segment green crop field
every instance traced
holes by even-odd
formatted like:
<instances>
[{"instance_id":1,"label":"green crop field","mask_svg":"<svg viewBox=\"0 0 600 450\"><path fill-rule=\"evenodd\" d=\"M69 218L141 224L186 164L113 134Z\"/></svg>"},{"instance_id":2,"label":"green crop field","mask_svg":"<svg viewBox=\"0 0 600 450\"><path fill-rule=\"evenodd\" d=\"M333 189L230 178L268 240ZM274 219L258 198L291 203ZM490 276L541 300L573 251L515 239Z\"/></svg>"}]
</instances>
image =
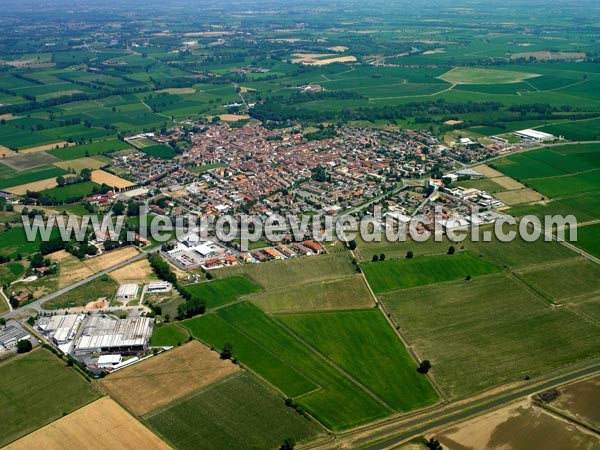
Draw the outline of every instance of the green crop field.
<instances>
[{"instance_id":1,"label":"green crop field","mask_svg":"<svg viewBox=\"0 0 600 450\"><path fill-rule=\"evenodd\" d=\"M92 193L95 188L100 189L100 185L93 182L83 182L72 184L40 191L41 196L45 196L53 201L59 202L64 201L70 201L79 200L92 194Z\"/></svg>"},{"instance_id":2,"label":"green crop field","mask_svg":"<svg viewBox=\"0 0 600 450\"><path fill-rule=\"evenodd\" d=\"M144 417L145 421L167 441L179 449L221 449L276 448L288 437L292 437L298 442L316 437L321 432L317 426L286 406L282 398L250 374L241 373L209 387Z\"/></svg>"},{"instance_id":3,"label":"green crop field","mask_svg":"<svg viewBox=\"0 0 600 450\"><path fill-rule=\"evenodd\" d=\"M0 239L0 255L7 256L14 258L21 254L22 257L38 252L40 248L41 238L38 233L33 241L29 241L24 228L22 227L13 227L12 229L3 231L1 235L2 239ZM59 236L59 230L54 228L51 234L51 238Z\"/></svg>"},{"instance_id":4,"label":"green crop field","mask_svg":"<svg viewBox=\"0 0 600 450\"><path fill-rule=\"evenodd\" d=\"M221 269L213 272L221 278L232 275L243 275L248 277L256 284L267 290L287 287L298 284L304 284L312 282L331 280L336 278L356 273L348 254L335 254L316 257L295 258L283 261L273 261L268 264L242 265Z\"/></svg>"},{"instance_id":5,"label":"green crop field","mask_svg":"<svg viewBox=\"0 0 600 450\"><path fill-rule=\"evenodd\" d=\"M174 324L155 324L153 330L151 339L149 343L150 346L155 346L159 347L166 346L176 346L180 344L183 344L188 341L189 335L186 329Z\"/></svg>"},{"instance_id":6,"label":"green crop field","mask_svg":"<svg viewBox=\"0 0 600 450\"><path fill-rule=\"evenodd\" d=\"M236 301L239 297L257 292L258 288L247 278L240 276L235 276L218 280L189 285L185 285L184 289L190 293L194 297L203 300L207 308L215 308Z\"/></svg>"},{"instance_id":7,"label":"green crop field","mask_svg":"<svg viewBox=\"0 0 600 450\"><path fill-rule=\"evenodd\" d=\"M141 148L141 150L151 156L164 159L169 159L173 157L175 153L172 147L165 145L160 144L158 145L154 145Z\"/></svg>"},{"instance_id":8,"label":"green crop field","mask_svg":"<svg viewBox=\"0 0 600 450\"><path fill-rule=\"evenodd\" d=\"M256 305L269 314L327 310L359 309L371 307L375 304L362 276L357 274L348 276L331 281L324 281L275 289L255 294L248 298Z\"/></svg>"},{"instance_id":9,"label":"green crop field","mask_svg":"<svg viewBox=\"0 0 600 450\"><path fill-rule=\"evenodd\" d=\"M577 228L577 242L573 243L575 245L585 251L597 257L600 257L600 224L594 224L587 226Z\"/></svg>"},{"instance_id":10,"label":"green crop field","mask_svg":"<svg viewBox=\"0 0 600 450\"><path fill-rule=\"evenodd\" d=\"M557 303L585 301L591 296L600 293L600 267L596 264L581 258L572 260L539 265L519 270L518 276L537 291L550 300Z\"/></svg>"},{"instance_id":11,"label":"green crop field","mask_svg":"<svg viewBox=\"0 0 600 450\"><path fill-rule=\"evenodd\" d=\"M257 308L245 302L235 304L216 313L182 322L194 336L217 348L222 348L225 343L231 343L233 347L233 354L243 365L248 367L279 389L287 396L295 398L297 402L330 429L337 430L359 425L390 414L390 410L377 400L373 398L347 377L307 347Z\"/></svg>"},{"instance_id":12,"label":"green crop field","mask_svg":"<svg viewBox=\"0 0 600 450\"><path fill-rule=\"evenodd\" d=\"M10 169L6 171L2 165L3 173L2 179L0 179L0 189L4 189L42 180L54 178L67 174L67 171L53 166L46 165L19 172L14 171Z\"/></svg>"},{"instance_id":13,"label":"green crop field","mask_svg":"<svg viewBox=\"0 0 600 450\"><path fill-rule=\"evenodd\" d=\"M416 371L417 364L410 356L380 311L372 309L341 312L330 312L280 316L278 319L302 338L356 379L392 407L400 411L408 411L434 403L437 399L437 395L427 379Z\"/></svg>"},{"instance_id":14,"label":"green crop field","mask_svg":"<svg viewBox=\"0 0 600 450\"><path fill-rule=\"evenodd\" d=\"M0 447L59 418L64 414L71 412L90 402L99 396L98 392L74 369L45 349L39 349L23 356L13 357L0 363L0 424Z\"/></svg>"},{"instance_id":15,"label":"green crop field","mask_svg":"<svg viewBox=\"0 0 600 450\"><path fill-rule=\"evenodd\" d=\"M111 139L93 143L62 148L48 151L48 153L63 160L68 160L77 159L89 156L103 155L122 150L131 149L132 147L122 141L115 139Z\"/></svg>"},{"instance_id":16,"label":"green crop field","mask_svg":"<svg viewBox=\"0 0 600 450\"><path fill-rule=\"evenodd\" d=\"M507 274L497 274L468 281L459 281L395 292L383 295L382 299L408 340L422 357L431 360L433 376L453 399L464 397L501 384L523 380L525 376L532 376L600 354L598 339L599 328L566 309L556 309L533 295Z\"/></svg>"},{"instance_id":17,"label":"green crop field","mask_svg":"<svg viewBox=\"0 0 600 450\"><path fill-rule=\"evenodd\" d=\"M538 74L513 71L465 67L459 67L451 70L438 77L447 82L454 84L491 84L518 83L530 78L539 76Z\"/></svg>"},{"instance_id":18,"label":"green crop field","mask_svg":"<svg viewBox=\"0 0 600 450\"><path fill-rule=\"evenodd\" d=\"M96 300L105 296L110 301L116 292L118 285L109 277L106 275L95 279L85 284L58 296L42 304L42 308L49 310L84 306L88 303Z\"/></svg>"},{"instance_id":19,"label":"green crop field","mask_svg":"<svg viewBox=\"0 0 600 450\"><path fill-rule=\"evenodd\" d=\"M455 280L469 276L473 277L500 271L498 267L482 259L475 257L468 253L459 253L454 255L432 256L426 256L410 259L387 260L382 262L364 263L361 266L370 285L376 294L402 289L445 281Z\"/></svg>"}]
</instances>

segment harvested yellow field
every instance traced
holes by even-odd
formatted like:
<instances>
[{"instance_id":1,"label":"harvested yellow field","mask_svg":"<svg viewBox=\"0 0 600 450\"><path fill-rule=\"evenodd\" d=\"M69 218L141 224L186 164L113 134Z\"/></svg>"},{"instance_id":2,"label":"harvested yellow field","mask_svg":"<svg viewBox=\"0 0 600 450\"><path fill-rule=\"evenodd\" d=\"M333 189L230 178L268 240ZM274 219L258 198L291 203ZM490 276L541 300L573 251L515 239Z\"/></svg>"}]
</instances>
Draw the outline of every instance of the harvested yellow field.
<instances>
[{"instance_id":1,"label":"harvested yellow field","mask_svg":"<svg viewBox=\"0 0 600 450\"><path fill-rule=\"evenodd\" d=\"M3 146L0 146L0 158L4 158L16 156L18 154Z\"/></svg>"},{"instance_id":2,"label":"harvested yellow field","mask_svg":"<svg viewBox=\"0 0 600 450\"><path fill-rule=\"evenodd\" d=\"M166 88L168 89L164 89L156 91L158 93L165 93L177 95L178 94L184 94L182 95L189 94L194 94L196 93L196 89L192 88Z\"/></svg>"},{"instance_id":3,"label":"harvested yellow field","mask_svg":"<svg viewBox=\"0 0 600 450\"><path fill-rule=\"evenodd\" d=\"M539 193L529 188L515 190L502 192L495 194L495 196L507 205L511 206L524 203L528 203L547 199Z\"/></svg>"},{"instance_id":4,"label":"harvested yellow field","mask_svg":"<svg viewBox=\"0 0 600 450\"><path fill-rule=\"evenodd\" d=\"M463 121L461 120L448 120L443 123L446 125L451 125L449 126L456 125L463 123Z\"/></svg>"},{"instance_id":5,"label":"harvested yellow field","mask_svg":"<svg viewBox=\"0 0 600 450\"><path fill-rule=\"evenodd\" d=\"M62 169L67 170L70 168L74 170L78 173L83 169L89 168L93 170L98 169L106 165L106 164L96 159L89 157L84 157L82 158L76 159L68 161L61 161L53 164L53 165Z\"/></svg>"},{"instance_id":6,"label":"harvested yellow field","mask_svg":"<svg viewBox=\"0 0 600 450\"><path fill-rule=\"evenodd\" d=\"M240 92L242 93L253 92L257 90L255 89L242 86L240 86Z\"/></svg>"},{"instance_id":7,"label":"harvested yellow field","mask_svg":"<svg viewBox=\"0 0 600 450\"><path fill-rule=\"evenodd\" d=\"M337 53L339 53L344 52L348 50L348 47L342 46L331 46L333 47L329 47L326 49Z\"/></svg>"},{"instance_id":8,"label":"harvested yellow field","mask_svg":"<svg viewBox=\"0 0 600 450\"><path fill-rule=\"evenodd\" d=\"M62 148L66 146L71 146L76 144L74 143L69 143L65 141L64 141L56 143L43 145L26 149L19 150L19 153L22 154L33 153L38 152L55 149L56 147Z\"/></svg>"},{"instance_id":9,"label":"harvested yellow field","mask_svg":"<svg viewBox=\"0 0 600 450\"><path fill-rule=\"evenodd\" d=\"M138 251L132 246L127 246L122 248L108 252L96 257L84 261L84 264L94 273L107 269L135 256L138 255Z\"/></svg>"},{"instance_id":10,"label":"harvested yellow field","mask_svg":"<svg viewBox=\"0 0 600 450\"><path fill-rule=\"evenodd\" d=\"M92 181L99 184L103 184L104 183L110 186L118 189L130 187L134 185L134 183L109 173L102 170L94 170L92 173Z\"/></svg>"},{"instance_id":11,"label":"harvested yellow field","mask_svg":"<svg viewBox=\"0 0 600 450\"><path fill-rule=\"evenodd\" d=\"M14 116L12 113L9 113L5 114L0 114L0 120L4 119L5 120L10 120L18 118L18 116Z\"/></svg>"},{"instance_id":12,"label":"harvested yellow field","mask_svg":"<svg viewBox=\"0 0 600 450\"><path fill-rule=\"evenodd\" d=\"M339 62L341 63L348 62L355 62L357 61L356 57L352 56L335 57L335 55L329 54L319 54L315 53L309 54L300 53L296 53L292 55L297 57L291 60L292 63L299 63L307 65L321 66Z\"/></svg>"},{"instance_id":13,"label":"harvested yellow field","mask_svg":"<svg viewBox=\"0 0 600 450\"><path fill-rule=\"evenodd\" d=\"M100 383L111 395L136 414L141 415L145 414L185 396L224 377L232 374L240 370L238 366L227 360L221 360L218 354L197 341L191 341L186 344L109 375L103 379Z\"/></svg>"},{"instance_id":14,"label":"harvested yellow field","mask_svg":"<svg viewBox=\"0 0 600 450\"><path fill-rule=\"evenodd\" d=\"M480 173L484 176L488 178L502 177L506 176L504 174L484 164L474 167L472 169Z\"/></svg>"},{"instance_id":15,"label":"harvested yellow field","mask_svg":"<svg viewBox=\"0 0 600 450\"><path fill-rule=\"evenodd\" d=\"M116 282L120 284L136 283L146 283L152 281L156 281L156 276L154 275L147 259L142 259L110 273L111 278Z\"/></svg>"},{"instance_id":16,"label":"harvested yellow field","mask_svg":"<svg viewBox=\"0 0 600 450\"><path fill-rule=\"evenodd\" d=\"M29 191L36 191L38 192L43 190L52 188L57 187L56 178L51 178L42 180L4 189L4 190L12 193L18 195L25 195Z\"/></svg>"},{"instance_id":17,"label":"harvested yellow field","mask_svg":"<svg viewBox=\"0 0 600 450\"><path fill-rule=\"evenodd\" d=\"M493 181L502 187L508 190L524 189L525 187L523 184L512 178L505 176L501 176L503 177L496 177Z\"/></svg>"},{"instance_id":18,"label":"harvested yellow field","mask_svg":"<svg viewBox=\"0 0 600 450\"><path fill-rule=\"evenodd\" d=\"M250 116L246 115L225 114L221 114L223 115L219 115L219 116L222 121L231 122L250 119Z\"/></svg>"},{"instance_id":19,"label":"harvested yellow field","mask_svg":"<svg viewBox=\"0 0 600 450\"><path fill-rule=\"evenodd\" d=\"M112 449L116 448L136 450L169 450L170 447L111 399L104 397L10 444L6 449L17 450L39 449L54 450L74 449L87 450Z\"/></svg>"},{"instance_id":20,"label":"harvested yellow field","mask_svg":"<svg viewBox=\"0 0 600 450\"><path fill-rule=\"evenodd\" d=\"M93 272L77 258L66 251L63 250L50 254L49 257L52 261L59 261L59 272L58 287L61 288L82 280L94 274Z\"/></svg>"}]
</instances>

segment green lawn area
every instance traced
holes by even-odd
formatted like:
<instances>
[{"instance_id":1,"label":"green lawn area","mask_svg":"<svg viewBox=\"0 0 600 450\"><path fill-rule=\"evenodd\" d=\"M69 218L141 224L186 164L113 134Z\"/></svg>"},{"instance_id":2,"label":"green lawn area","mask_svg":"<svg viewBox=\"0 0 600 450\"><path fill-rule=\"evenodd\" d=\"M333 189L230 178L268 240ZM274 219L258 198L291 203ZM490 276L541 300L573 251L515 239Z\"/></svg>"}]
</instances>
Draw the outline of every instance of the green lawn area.
<instances>
[{"instance_id":1,"label":"green lawn area","mask_svg":"<svg viewBox=\"0 0 600 450\"><path fill-rule=\"evenodd\" d=\"M176 402L145 417L144 420L168 442L176 448L184 450L207 449L221 449L278 448L286 437L292 437L298 442L316 437L321 430L317 426L284 404L284 399L250 374L241 373L231 378L214 384L188 397L182 401Z\"/></svg>"},{"instance_id":2,"label":"green lawn area","mask_svg":"<svg viewBox=\"0 0 600 450\"><path fill-rule=\"evenodd\" d=\"M468 253L458 253L453 255L427 256L409 259L388 260L381 262L375 262L363 263L361 266L369 283L376 294L445 281L455 280L469 276L473 277L500 271L498 267L481 258L477 258Z\"/></svg>"},{"instance_id":3,"label":"green lawn area","mask_svg":"<svg viewBox=\"0 0 600 450\"><path fill-rule=\"evenodd\" d=\"M0 285L4 285L6 283L10 283L15 280L21 276L25 273L25 266L22 261L12 261L14 262L5 263L0 265Z\"/></svg>"},{"instance_id":4,"label":"green lawn area","mask_svg":"<svg viewBox=\"0 0 600 450\"><path fill-rule=\"evenodd\" d=\"M586 321L566 308L555 308L536 298L508 274L495 274L468 281L463 280L384 294L381 299L387 307L409 342L422 357L431 360L433 375L446 393L454 399L462 398L501 384L523 380L525 376L534 376L600 354L599 327Z\"/></svg>"},{"instance_id":5,"label":"green lawn area","mask_svg":"<svg viewBox=\"0 0 600 450\"><path fill-rule=\"evenodd\" d=\"M225 305L236 301L239 297L257 292L259 289L247 278L240 276L235 276L213 281L209 281L185 286L184 289L190 293L193 297L197 297L203 300L206 305L209 309Z\"/></svg>"},{"instance_id":6,"label":"green lawn area","mask_svg":"<svg viewBox=\"0 0 600 450\"><path fill-rule=\"evenodd\" d=\"M21 254L23 258L31 254L39 251L41 240L41 238L38 233L35 240L31 241L28 240L24 228L16 226L7 231L0 231L0 254L7 256L16 257L16 255ZM59 230L55 228L51 232L51 237L59 236Z\"/></svg>"},{"instance_id":7,"label":"green lawn area","mask_svg":"<svg viewBox=\"0 0 600 450\"><path fill-rule=\"evenodd\" d=\"M398 337L379 310L372 309L340 312L330 312L279 316L278 319L328 358L338 365L397 411L408 411L430 405L439 398L427 378L416 371L417 364L410 356Z\"/></svg>"},{"instance_id":8,"label":"green lawn area","mask_svg":"<svg viewBox=\"0 0 600 450\"><path fill-rule=\"evenodd\" d=\"M4 362L0 363L0 424L0 446L3 446L59 418L64 414L71 412L90 402L99 396L98 392L74 369L45 349L37 349L26 355L13 357Z\"/></svg>"},{"instance_id":9,"label":"green lawn area","mask_svg":"<svg viewBox=\"0 0 600 450\"><path fill-rule=\"evenodd\" d=\"M538 76L537 74L514 71L489 69L470 67L457 67L437 77L447 82L454 84L493 84L516 83Z\"/></svg>"},{"instance_id":10,"label":"green lawn area","mask_svg":"<svg viewBox=\"0 0 600 450\"><path fill-rule=\"evenodd\" d=\"M186 329L174 324L157 324L154 325L152 336L149 345L158 347L167 346L176 346L180 344L183 344L188 341L189 334Z\"/></svg>"},{"instance_id":11,"label":"green lawn area","mask_svg":"<svg viewBox=\"0 0 600 450\"><path fill-rule=\"evenodd\" d=\"M202 174L216 168L225 167L225 164L216 163L214 164L207 164L191 167L189 167L189 170L197 174Z\"/></svg>"},{"instance_id":12,"label":"green lawn area","mask_svg":"<svg viewBox=\"0 0 600 450\"><path fill-rule=\"evenodd\" d=\"M220 350L226 342L233 345L233 355L244 365L278 388L288 397L296 398L297 403L307 410L331 430L338 430L363 424L390 414L390 410L370 396L351 380L316 354L257 308L247 302L232 305L217 312L182 322L195 337Z\"/></svg>"},{"instance_id":13,"label":"green lawn area","mask_svg":"<svg viewBox=\"0 0 600 450\"><path fill-rule=\"evenodd\" d=\"M168 159L172 158L176 154L172 147L161 144L157 144L159 145L154 145L146 147L141 148L140 150L149 155L157 158Z\"/></svg>"},{"instance_id":14,"label":"green lawn area","mask_svg":"<svg viewBox=\"0 0 600 450\"><path fill-rule=\"evenodd\" d=\"M356 273L348 253L338 254L313 256L290 259L282 261L273 261L266 264L245 264L213 271L220 279L232 275L242 275L248 277L257 285L267 290L288 287L293 285L321 281L328 281L335 278Z\"/></svg>"},{"instance_id":15,"label":"green lawn area","mask_svg":"<svg viewBox=\"0 0 600 450\"><path fill-rule=\"evenodd\" d=\"M339 310L368 308L374 306L374 301L361 275L356 274L330 281L323 281L270 290L253 295L248 298L256 305L268 313L274 314L281 313L306 312L324 310Z\"/></svg>"},{"instance_id":16,"label":"green lawn area","mask_svg":"<svg viewBox=\"0 0 600 450\"><path fill-rule=\"evenodd\" d=\"M108 275L104 275L48 301L42 304L42 308L47 309L58 309L75 307L80 306L84 306L89 302L99 299L97 298L106 297L109 302L115 294L118 286Z\"/></svg>"}]
</instances>

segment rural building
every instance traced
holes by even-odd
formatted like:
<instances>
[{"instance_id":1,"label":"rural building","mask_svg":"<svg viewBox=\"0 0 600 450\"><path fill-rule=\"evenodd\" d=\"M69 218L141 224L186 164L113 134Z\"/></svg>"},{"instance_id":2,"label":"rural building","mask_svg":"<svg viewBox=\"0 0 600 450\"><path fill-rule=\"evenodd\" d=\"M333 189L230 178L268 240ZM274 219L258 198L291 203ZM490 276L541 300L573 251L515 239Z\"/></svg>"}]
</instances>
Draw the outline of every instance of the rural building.
<instances>
[{"instance_id":1,"label":"rural building","mask_svg":"<svg viewBox=\"0 0 600 450\"><path fill-rule=\"evenodd\" d=\"M0 329L0 350L9 350L15 347L18 341L30 339L31 335L20 326L8 325Z\"/></svg>"},{"instance_id":2,"label":"rural building","mask_svg":"<svg viewBox=\"0 0 600 450\"><path fill-rule=\"evenodd\" d=\"M87 316L83 322L75 342L74 353L77 355L111 353L130 354L145 352L153 331L153 318L138 317L123 319L118 319L108 316Z\"/></svg>"},{"instance_id":3,"label":"rural building","mask_svg":"<svg viewBox=\"0 0 600 450\"><path fill-rule=\"evenodd\" d=\"M169 292L172 288L172 284L168 282L164 281L160 281L158 282L152 282L148 284L147 289L147 293L152 294Z\"/></svg>"},{"instance_id":4,"label":"rural building","mask_svg":"<svg viewBox=\"0 0 600 450\"><path fill-rule=\"evenodd\" d=\"M98 357L97 364L98 368L102 369L113 368L121 363L123 357L119 354L109 354L105 355L101 355Z\"/></svg>"},{"instance_id":5,"label":"rural building","mask_svg":"<svg viewBox=\"0 0 600 450\"><path fill-rule=\"evenodd\" d=\"M530 129L526 129L524 130L516 131L514 134L518 137L528 141L534 141L538 142L551 141L557 139L554 135L536 130Z\"/></svg>"},{"instance_id":6,"label":"rural building","mask_svg":"<svg viewBox=\"0 0 600 450\"><path fill-rule=\"evenodd\" d=\"M132 299L137 297L138 293L139 286L136 284L124 284L119 286L116 297L119 299L127 300Z\"/></svg>"}]
</instances>

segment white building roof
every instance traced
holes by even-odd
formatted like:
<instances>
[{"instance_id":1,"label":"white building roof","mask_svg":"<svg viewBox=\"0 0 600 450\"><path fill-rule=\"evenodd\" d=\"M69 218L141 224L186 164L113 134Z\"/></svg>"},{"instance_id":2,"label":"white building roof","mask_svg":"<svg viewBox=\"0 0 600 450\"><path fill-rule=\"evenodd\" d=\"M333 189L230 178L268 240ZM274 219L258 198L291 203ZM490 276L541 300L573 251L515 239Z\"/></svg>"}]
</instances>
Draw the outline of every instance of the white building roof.
<instances>
[{"instance_id":1,"label":"white building roof","mask_svg":"<svg viewBox=\"0 0 600 450\"><path fill-rule=\"evenodd\" d=\"M140 317L121 319L117 319L105 316L91 316L83 323L83 330L75 346L78 351L94 350L100 348L123 347L141 346L146 345L152 335L153 319Z\"/></svg>"},{"instance_id":2,"label":"white building roof","mask_svg":"<svg viewBox=\"0 0 600 450\"><path fill-rule=\"evenodd\" d=\"M526 130L522 130L515 132L516 135L532 139L541 140L551 140L556 139L554 135L536 130L530 129L524 129Z\"/></svg>"},{"instance_id":3,"label":"white building roof","mask_svg":"<svg viewBox=\"0 0 600 450\"><path fill-rule=\"evenodd\" d=\"M117 297L134 297L137 295L139 287L137 284L124 284L119 286L119 288L117 292Z\"/></svg>"}]
</instances>

